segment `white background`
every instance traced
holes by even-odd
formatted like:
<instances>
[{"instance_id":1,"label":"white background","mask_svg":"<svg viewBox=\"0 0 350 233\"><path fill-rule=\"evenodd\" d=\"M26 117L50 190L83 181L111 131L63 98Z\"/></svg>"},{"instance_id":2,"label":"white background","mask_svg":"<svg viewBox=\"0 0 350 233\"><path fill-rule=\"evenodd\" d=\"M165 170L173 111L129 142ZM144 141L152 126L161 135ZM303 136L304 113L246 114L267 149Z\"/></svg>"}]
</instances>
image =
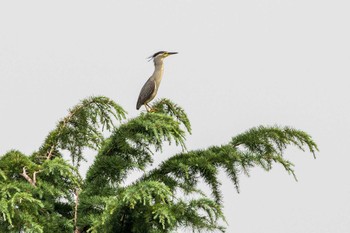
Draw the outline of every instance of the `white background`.
<instances>
[{"instance_id":1,"label":"white background","mask_svg":"<svg viewBox=\"0 0 350 233\"><path fill-rule=\"evenodd\" d=\"M188 136L188 149L198 149L227 143L233 136L257 125L288 125L308 132L318 144L320 149L316 161L309 153L290 148L285 155L294 162L298 183L279 166L267 173L258 168L252 170L251 177L241 177L241 193L237 194L229 180L222 174L225 210L228 223L228 232L251 233L323 233L350 233L350 173L349 166L350 112L349 108L350 42L350 2L338 0L220 0L181 0L71 1L0 1L0 155L15 148L29 155L40 146L48 132L54 128L58 120L67 114L67 110L84 98L93 95L103 95L113 99L128 111L128 117L135 117L138 113L135 108L137 97L143 84L153 71L153 63L147 62L145 58L160 50L177 51L178 55L167 58L165 62L165 73L157 98L169 98L183 107L188 114L193 126L193 134ZM172 147L156 157L157 162L181 150ZM88 159L90 164L94 158L92 152ZM83 175L88 165L84 165L82 171Z\"/></svg>"}]
</instances>

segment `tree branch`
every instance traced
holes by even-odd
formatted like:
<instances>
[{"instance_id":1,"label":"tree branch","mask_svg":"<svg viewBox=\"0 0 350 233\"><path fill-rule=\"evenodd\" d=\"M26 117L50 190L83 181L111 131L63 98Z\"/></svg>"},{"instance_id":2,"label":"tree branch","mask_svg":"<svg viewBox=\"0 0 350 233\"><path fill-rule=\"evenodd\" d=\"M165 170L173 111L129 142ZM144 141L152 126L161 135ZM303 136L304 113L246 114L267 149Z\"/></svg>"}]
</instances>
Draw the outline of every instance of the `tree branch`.
<instances>
[{"instance_id":1,"label":"tree branch","mask_svg":"<svg viewBox=\"0 0 350 233\"><path fill-rule=\"evenodd\" d=\"M42 170L36 171L33 173L33 179L28 175L26 171L26 167L23 167L23 172L19 175L22 175L32 186L36 187L36 175L41 172L42 172Z\"/></svg>"},{"instance_id":2,"label":"tree branch","mask_svg":"<svg viewBox=\"0 0 350 233\"><path fill-rule=\"evenodd\" d=\"M74 233L79 233L81 232L78 226L77 226L78 210L79 198L80 190L77 188L75 191L75 200L74 215L74 226L75 230Z\"/></svg>"},{"instance_id":3,"label":"tree branch","mask_svg":"<svg viewBox=\"0 0 350 233\"><path fill-rule=\"evenodd\" d=\"M67 116L63 119L62 124L59 128L60 131L59 131L58 135L60 135L63 128L64 128L74 115L74 114L80 110L80 109L84 107L84 105L82 105L76 109L75 110L75 111L70 112L68 116ZM57 142L53 144L47 154L46 158L47 160L51 159L51 158L53 154L53 152L57 144Z\"/></svg>"},{"instance_id":4,"label":"tree branch","mask_svg":"<svg viewBox=\"0 0 350 233\"><path fill-rule=\"evenodd\" d=\"M50 150L47 154L47 155L46 159L49 160L52 156L53 151L55 147L55 144L51 146Z\"/></svg>"},{"instance_id":5,"label":"tree branch","mask_svg":"<svg viewBox=\"0 0 350 233\"><path fill-rule=\"evenodd\" d=\"M35 185L36 183L36 175L41 172L43 171L41 170L33 172L33 181Z\"/></svg>"}]
</instances>

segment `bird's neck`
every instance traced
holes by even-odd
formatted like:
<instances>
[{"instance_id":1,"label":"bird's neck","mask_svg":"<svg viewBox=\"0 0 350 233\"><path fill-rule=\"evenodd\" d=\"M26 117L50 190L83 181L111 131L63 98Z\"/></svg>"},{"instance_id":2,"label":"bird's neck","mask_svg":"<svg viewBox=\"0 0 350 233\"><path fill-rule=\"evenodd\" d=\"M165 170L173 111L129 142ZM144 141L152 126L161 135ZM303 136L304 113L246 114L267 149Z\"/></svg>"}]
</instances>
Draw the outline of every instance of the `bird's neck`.
<instances>
[{"instance_id":1,"label":"bird's neck","mask_svg":"<svg viewBox=\"0 0 350 233\"><path fill-rule=\"evenodd\" d=\"M158 85L159 85L160 80L161 81L163 74L164 67L163 66L163 61L156 61L158 62L154 62L155 68L155 69L153 74Z\"/></svg>"},{"instance_id":2,"label":"bird's neck","mask_svg":"<svg viewBox=\"0 0 350 233\"><path fill-rule=\"evenodd\" d=\"M154 59L154 63L155 69L160 68L164 67L163 66L163 59Z\"/></svg>"}]
</instances>

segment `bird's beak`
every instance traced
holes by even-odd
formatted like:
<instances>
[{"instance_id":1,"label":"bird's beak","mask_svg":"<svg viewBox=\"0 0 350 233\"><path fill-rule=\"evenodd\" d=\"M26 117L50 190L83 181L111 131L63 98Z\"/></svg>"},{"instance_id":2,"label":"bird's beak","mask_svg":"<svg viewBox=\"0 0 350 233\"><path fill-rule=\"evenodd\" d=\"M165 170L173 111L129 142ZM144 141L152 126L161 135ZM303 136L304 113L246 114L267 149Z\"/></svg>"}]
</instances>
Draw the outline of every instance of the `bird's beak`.
<instances>
[{"instance_id":1,"label":"bird's beak","mask_svg":"<svg viewBox=\"0 0 350 233\"><path fill-rule=\"evenodd\" d=\"M178 52L169 52L167 53L169 57L170 54L171 55L178 54Z\"/></svg>"}]
</instances>

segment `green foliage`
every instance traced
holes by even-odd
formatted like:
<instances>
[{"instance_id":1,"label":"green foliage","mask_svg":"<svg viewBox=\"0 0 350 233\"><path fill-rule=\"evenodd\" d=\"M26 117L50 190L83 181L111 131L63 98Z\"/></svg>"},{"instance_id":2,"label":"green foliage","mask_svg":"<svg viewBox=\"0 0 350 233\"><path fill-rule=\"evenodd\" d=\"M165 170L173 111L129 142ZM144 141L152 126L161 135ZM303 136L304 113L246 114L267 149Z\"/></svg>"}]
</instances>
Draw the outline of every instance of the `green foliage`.
<instances>
[{"instance_id":1,"label":"green foliage","mask_svg":"<svg viewBox=\"0 0 350 233\"><path fill-rule=\"evenodd\" d=\"M232 138L231 145L235 147L242 145L248 150L252 152L260 155L269 154L282 154L288 145L295 145L300 149L304 151L304 146L307 146L310 151L315 157L315 153L318 149L317 146L313 141L311 137L305 132L288 127L267 127L262 126L253 128L246 132L238 135L236 137Z\"/></svg>"},{"instance_id":2,"label":"green foliage","mask_svg":"<svg viewBox=\"0 0 350 233\"><path fill-rule=\"evenodd\" d=\"M165 224L169 224L171 220L165 212L161 212L162 207L167 208L167 204L172 200L172 194L168 188L164 184L153 181L149 181L127 187L118 191L118 196L112 196L106 199L106 208L101 217L101 221L97 221L93 228L90 230L93 232L109 231L120 232L149 232L152 228L157 229L165 229ZM121 221L115 221L115 219L121 219ZM135 211L128 211L130 210L137 210Z\"/></svg>"},{"instance_id":3,"label":"green foliage","mask_svg":"<svg viewBox=\"0 0 350 233\"><path fill-rule=\"evenodd\" d=\"M153 106L152 104L152 109L155 109L157 113L162 113L160 114L168 115L172 117L184 126L188 132L189 133L191 133L191 125L186 113L185 112L182 108L168 99L162 99L154 102Z\"/></svg>"},{"instance_id":4,"label":"green foliage","mask_svg":"<svg viewBox=\"0 0 350 233\"><path fill-rule=\"evenodd\" d=\"M28 167L34 167L33 165L25 155L18 151L11 151L0 157L0 232L18 232L23 229L27 232L43 232L43 227L38 222L38 217L40 209L43 207L43 203L39 200L35 198L31 192L32 188L27 182L21 182L21 167L27 166Z\"/></svg>"},{"instance_id":5,"label":"green foliage","mask_svg":"<svg viewBox=\"0 0 350 233\"><path fill-rule=\"evenodd\" d=\"M19 151L13 150L6 153L6 154L1 157L0 169L1 169L5 172L6 172L7 177L11 179L17 179L21 178L21 175L23 167L25 167L31 171L32 171L38 168L38 166L29 159L30 158Z\"/></svg>"},{"instance_id":6,"label":"green foliage","mask_svg":"<svg viewBox=\"0 0 350 233\"><path fill-rule=\"evenodd\" d=\"M104 140L102 133L103 129L112 130L116 121L120 121L125 118L125 111L118 105L106 97L92 97L85 100L70 110L68 115L59 122L54 130L50 132L41 148L31 156L27 156L18 151L11 151L0 157L0 232L58 232L72 232L74 228L74 211L76 192L82 188L82 180L77 170L80 160L84 158L82 153L84 148L99 148ZM62 159L62 150L67 150L70 154L75 166Z\"/></svg>"},{"instance_id":7,"label":"green foliage","mask_svg":"<svg viewBox=\"0 0 350 233\"><path fill-rule=\"evenodd\" d=\"M181 115L177 115L173 112L167 115L156 112L151 114L147 113L142 113L137 117L130 120L116 128L110 138L106 140L97 157L94 164L89 170L87 174L86 180L89 184L93 183L100 188L110 184L116 185L120 185L126 177L129 172L135 170L143 170L153 162L152 156L154 151L161 151L164 142L172 143L173 141L177 145L181 145L185 150L185 132L181 127L180 122L174 119L182 118L187 119L187 117L181 116L184 114L182 110L176 107ZM95 188L91 190L99 190Z\"/></svg>"},{"instance_id":8,"label":"green foliage","mask_svg":"<svg viewBox=\"0 0 350 233\"><path fill-rule=\"evenodd\" d=\"M283 153L288 145L292 145L297 146L300 150L304 151L306 146L315 158L315 152L318 151L318 147L312 139L310 135L300 130L298 130L288 127L267 127L261 126L259 127L253 128L244 133L240 134L235 137L233 137L230 144L236 148L241 146L246 150L243 150L248 158L254 163L251 165L259 165L268 171L272 168L272 162L279 163L284 166L285 170L296 178L293 168L294 164L284 158L283 157Z\"/></svg>"},{"instance_id":9,"label":"green foliage","mask_svg":"<svg viewBox=\"0 0 350 233\"><path fill-rule=\"evenodd\" d=\"M226 145L211 147L205 150L198 150L176 155L163 162L159 167L154 169L144 176L141 180L157 180L163 182L174 191L181 189L185 194L198 193L197 185L201 179L211 188L212 194L216 201L220 202L222 198L220 187L221 184L218 179L218 173L221 169L225 171L228 177L230 177L236 188L239 192L239 179L238 175L242 173L249 175L249 169L255 166L260 166L267 171L271 169L273 163L280 163L290 173L294 175L293 164L282 156L284 149L291 144L296 145L303 150L306 145L313 154L317 149L316 145L305 132L286 127L284 128L259 126L235 137ZM239 146L243 146L243 150L239 150Z\"/></svg>"},{"instance_id":10,"label":"green foliage","mask_svg":"<svg viewBox=\"0 0 350 233\"><path fill-rule=\"evenodd\" d=\"M154 112L141 114L134 118L124 121L126 112L118 105L107 97L88 97L70 110L68 116L59 121L55 129L51 131L38 151L29 156L13 150L0 157L0 232L107 232L158 232L175 232L181 229L190 229L194 232L213 231L225 232L221 185L218 175L223 170L239 192L239 178L241 174L249 175L249 171L254 167L258 166L269 172L274 164L281 164L287 172L295 176L292 163L283 157L284 151L291 145L303 150L307 149L315 156L318 147L306 132L287 127L270 127L262 126L251 129L232 138L226 145L212 146L206 149L187 151L185 143L186 132L191 133L191 127L188 117L182 108L167 99L157 100L153 105ZM164 144L177 144L183 151L165 160L157 167L150 169L155 152L162 152ZM81 178L78 172L79 163L84 159L83 153L85 148L98 150L94 162L88 171L85 179ZM142 171L143 175L129 185L125 185L125 180L134 171ZM72 164L62 158L63 151L68 151ZM205 192L200 188L203 181L210 189L210 193ZM104 128L112 134L106 140L103 136Z\"/></svg>"},{"instance_id":11,"label":"green foliage","mask_svg":"<svg viewBox=\"0 0 350 233\"><path fill-rule=\"evenodd\" d=\"M0 232L17 232L21 231L28 232L73 232L72 217L72 213L73 193L76 188L81 186L81 180L76 169L61 158L55 158L51 160L47 160L41 164L36 164L30 160L31 157L26 156L18 151L10 151L0 158L0 217ZM28 168L24 171L33 182L33 184L29 183L23 176L24 168Z\"/></svg>"},{"instance_id":12,"label":"green foliage","mask_svg":"<svg viewBox=\"0 0 350 233\"><path fill-rule=\"evenodd\" d=\"M84 158L82 154L84 148L98 149L103 141L104 138L99 128L110 130L114 127L113 121L116 119L120 121L125 118L126 113L124 109L108 98L101 96L97 97L91 97L84 100L73 108L69 110L69 114L59 122L54 130L50 132L42 146L36 154L37 157L41 158L45 158L57 155L60 156L58 149L63 150L68 150L74 163L78 166Z\"/></svg>"},{"instance_id":13,"label":"green foliage","mask_svg":"<svg viewBox=\"0 0 350 233\"><path fill-rule=\"evenodd\" d=\"M173 192L163 183L154 181L146 181L144 182L136 183L120 190L116 196L111 196L105 200L105 209L100 218L94 219L94 223L90 231L95 232L168 232L176 229L180 227L189 227L195 230L219 230L224 231L224 228L217 223L220 218L224 219L221 206L210 199L206 198L193 199L188 202L175 197Z\"/></svg>"}]
</instances>

